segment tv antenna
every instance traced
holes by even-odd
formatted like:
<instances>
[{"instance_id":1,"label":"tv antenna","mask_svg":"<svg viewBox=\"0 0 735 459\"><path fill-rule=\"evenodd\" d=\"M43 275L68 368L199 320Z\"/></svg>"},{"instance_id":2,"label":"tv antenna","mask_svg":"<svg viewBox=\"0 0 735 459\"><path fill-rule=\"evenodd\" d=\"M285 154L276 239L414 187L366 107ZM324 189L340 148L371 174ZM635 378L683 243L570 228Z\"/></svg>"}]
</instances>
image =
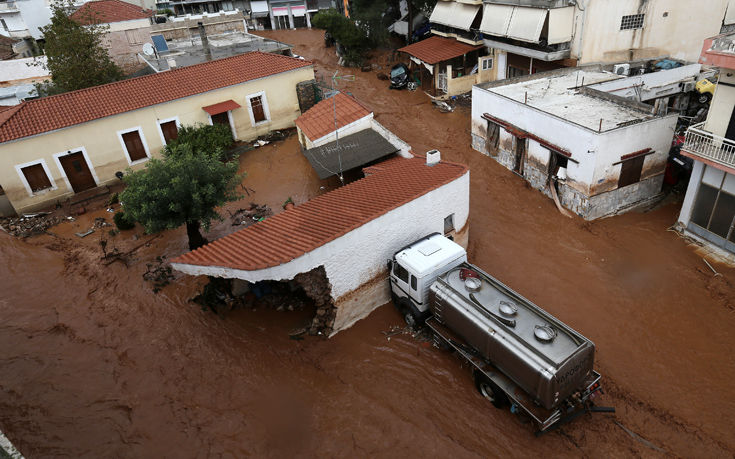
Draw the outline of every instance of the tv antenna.
<instances>
[{"instance_id":1,"label":"tv antenna","mask_svg":"<svg viewBox=\"0 0 735 459\"><path fill-rule=\"evenodd\" d=\"M338 80L351 81L355 81L355 75L338 75L339 70L336 70L331 78L332 82L332 90L335 91L332 97L333 101L333 114L335 130L335 143L337 152L339 168L339 178L343 186L344 184L344 179L341 160L341 156L339 144L338 124L336 112L336 97L339 92L337 89L338 85Z\"/></svg>"}]
</instances>

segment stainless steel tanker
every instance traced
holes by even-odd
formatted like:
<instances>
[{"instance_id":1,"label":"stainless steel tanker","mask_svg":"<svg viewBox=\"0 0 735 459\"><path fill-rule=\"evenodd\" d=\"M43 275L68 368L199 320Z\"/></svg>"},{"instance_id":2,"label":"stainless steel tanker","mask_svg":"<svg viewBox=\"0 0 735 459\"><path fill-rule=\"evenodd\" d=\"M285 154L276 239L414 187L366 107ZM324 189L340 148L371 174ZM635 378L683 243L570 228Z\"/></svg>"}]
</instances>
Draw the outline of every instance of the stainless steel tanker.
<instances>
[{"instance_id":1,"label":"stainless steel tanker","mask_svg":"<svg viewBox=\"0 0 735 459\"><path fill-rule=\"evenodd\" d=\"M468 263L465 250L454 242L437 233L425 237L397 251L389 262L392 300L410 325L426 324L431 330L436 344L440 347L452 349L472 366L477 389L498 408L509 402L512 411L525 413L533 419L542 431L571 419L583 411L615 411L611 408L594 407L590 400L600 391L600 375L593 369L595 348L592 342L477 267Z\"/></svg>"}]
</instances>

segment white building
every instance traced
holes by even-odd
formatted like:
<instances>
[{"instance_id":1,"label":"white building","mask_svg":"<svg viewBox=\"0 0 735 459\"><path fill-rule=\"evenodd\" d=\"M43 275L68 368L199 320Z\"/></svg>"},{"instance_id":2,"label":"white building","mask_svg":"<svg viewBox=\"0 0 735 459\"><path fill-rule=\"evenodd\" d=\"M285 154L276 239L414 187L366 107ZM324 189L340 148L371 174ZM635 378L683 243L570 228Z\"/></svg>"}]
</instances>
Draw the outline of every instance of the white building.
<instances>
[{"instance_id":1,"label":"white building","mask_svg":"<svg viewBox=\"0 0 735 459\"><path fill-rule=\"evenodd\" d=\"M725 0L605 0L439 0L430 18L433 33L459 40L472 45L485 44L492 63L492 80L514 77L549 70L586 64L623 62L667 56L686 61L697 61L702 40L720 32L721 27L735 24L735 0Z\"/></svg>"},{"instance_id":2,"label":"white building","mask_svg":"<svg viewBox=\"0 0 735 459\"><path fill-rule=\"evenodd\" d=\"M700 62L721 68L719 79L706 121L688 128L682 153L694 160L693 168L688 187L679 217L679 225L689 235L725 250L735 259L735 75L735 34L716 36L705 41Z\"/></svg>"},{"instance_id":3,"label":"white building","mask_svg":"<svg viewBox=\"0 0 735 459\"><path fill-rule=\"evenodd\" d=\"M465 166L447 162L429 163L423 158L395 158L365 169L366 177L217 240L173 260L173 268L188 274L237 279L251 283L262 281L287 281L311 276L311 284L320 283L327 292L312 296L319 307L315 321L328 317L321 331L330 335L347 328L379 306L390 301L387 266L386 262L401 247L436 231L452 237L463 246L467 245L469 206L469 171Z\"/></svg>"},{"instance_id":4,"label":"white building","mask_svg":"<svg viewBox=\"0 0 735 459\"><path fill-rule=\"evenodd\" d=\"M621 212L656 196L661 190L666 162L678 114L656 114L655 107L583 86L622 78L616 74L588 67L583 69L566 69L473 86L472 99L472 144L475 149L492 157L530 182L532 186L553 198L556 193L562 206L589 220Z\"/></svg>"},{"instance_id":5,"label":"white building","mask_svg":"<svg viewBox=\"0 0 735 459\"><path fill-rule=\"evenodd\" d=\"M12 1L4 1L0 2L0 34L16 38L31 38L38 39L42 38L40 28L50 23L51 13L51 9L47 0L16 0Z\"/></svg>"}]
</instances>

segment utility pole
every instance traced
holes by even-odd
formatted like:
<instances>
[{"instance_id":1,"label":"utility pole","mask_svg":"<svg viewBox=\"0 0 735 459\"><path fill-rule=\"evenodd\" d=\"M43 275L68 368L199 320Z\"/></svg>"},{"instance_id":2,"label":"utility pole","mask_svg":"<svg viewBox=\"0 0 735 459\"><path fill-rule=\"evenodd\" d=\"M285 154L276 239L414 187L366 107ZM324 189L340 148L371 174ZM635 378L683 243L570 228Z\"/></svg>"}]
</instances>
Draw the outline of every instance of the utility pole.
<instances>
[{"instance_id":1,"label":"utility pole","mask_svg":"<svg viewBox=\"0 0 735 459\"><path fill-rule=\"evenodd\" d=\"M338 70L332 75L332 90L336 92L332 95L333 103L333 113L335 132L335 143L338 157L339 169L339 178L343 186L344 184L344 180L341 160L341 156L339 144L338 124L336 110L336 97L338 92L337 89L337 80L355 81L354 75L346 75L338 76Z\"/></svg>"}]
</instances>

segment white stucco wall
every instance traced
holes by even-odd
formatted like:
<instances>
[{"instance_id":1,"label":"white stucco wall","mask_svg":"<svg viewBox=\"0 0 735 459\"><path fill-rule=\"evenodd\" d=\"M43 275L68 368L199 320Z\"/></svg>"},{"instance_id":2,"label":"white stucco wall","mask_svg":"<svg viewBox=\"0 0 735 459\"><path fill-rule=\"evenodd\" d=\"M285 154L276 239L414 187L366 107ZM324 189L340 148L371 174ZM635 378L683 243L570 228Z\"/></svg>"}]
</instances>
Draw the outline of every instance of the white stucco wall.
<instances>
[{"instance_id":1,"label":"white stucco wall","mask_svg":"<svg viewBox=\"0 0 735 459\"><path fill-rule=\"evenodd\" d=\"M306 143L305 148L309 149L327 144L334 141L337 135L341 138L361 131L371 127L373 118L373 113L370 114L344 126L339 128L336 133L333 131L326 135L316 139L310 139L306 136L304 136Z\"/></svg>"},{"instance_id":2,"label":"white stucco wall","mask_svg":"<svg viewBox=\"0 0 735 459\"><path fill-rule=\"evenodd\" d=\"M717 84L707 117L705 129L718 136L724 137L729 123L735 107L735 87L730 85L735 85L735 75L724 69L720 73L720 83L726 84Z\"/></svg>"},{"instance_id":3,"label":"white stucco wall","mask_svg":"<svg viewBox=\"0 0 735 459\"><path fill-rule=\"evenodd\" d=\"M598 133L550 114L484 89L474 86L472 97L472 133L485 138L487 121L481 117L485 113L511 124L571 153L573 159L579 162L568 161L567 174L569 184L579 191L589 195L617 187L621 164L612 164L619 161L621 156L648 148L655 150L656 154L648 155L643 166L644 174L654 164L661 165L667 157L677 118L675 113L604 132ZM548 150L530 138L527 147L528 157L546 165L549 157ZM513 136L501 128L499 145L509 152L512 148ZM614 186L603 186L606 181L610 183L614 182ZM664 171L662 166L658 172Z\"/></svg>"},{"instance_id":4,"label":"white stucco wall","mask_svg":"<svg viewBox=\"0 0 735 459\"><path fill-rule=\"evenodd\" d=\"M379 133L395 147L399 150L398 154L403 157L408 158L414 156L410 153L411 149L410 145L405 142L401 139L395 134L373 119L371 124L372 129Z\"/></svg>"},{"instance_id":5,"label":"white stucco wall","mask_svg":"<svg viewBox=\"0 0 735 459\"><path fill-rule=\"evenodd\" d=\"M469 171L457 179L425 194L406 204L390 211L350 232L287 263L256 271L248 271L219 267L200 266L177 263L172 263L173 268L188 274L240 279L252 282L267 280L288 280L323 265L332 288L331 296L336 301L358 288L385 270L386 264L396 250L432 232L443 233L445 217L454 214L455 227L460 230L467 224L469 213Z\"/></svg>"}]
</instances>

